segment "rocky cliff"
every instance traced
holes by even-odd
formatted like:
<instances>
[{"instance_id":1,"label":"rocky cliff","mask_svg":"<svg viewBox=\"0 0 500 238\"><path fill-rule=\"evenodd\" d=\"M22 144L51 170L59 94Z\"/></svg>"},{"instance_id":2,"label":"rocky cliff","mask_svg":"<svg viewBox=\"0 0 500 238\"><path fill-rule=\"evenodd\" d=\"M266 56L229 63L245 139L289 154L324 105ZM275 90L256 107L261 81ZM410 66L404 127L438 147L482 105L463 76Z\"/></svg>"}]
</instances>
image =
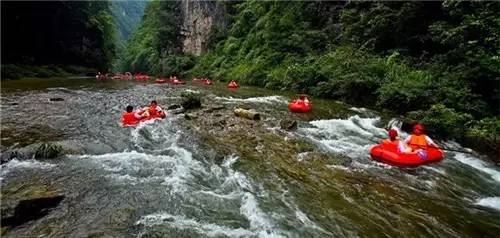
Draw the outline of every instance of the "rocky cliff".
<instances>
[{"instance_id":1,"label":"rocky cliff","mask_svg":"<svg viewBox=\"0 0 500 238\"><path fill-rule=\"evenodd\" d=\"M200 55L202 52L206 51L210 41L217 29L226 29L228 22L226 15L226 6L223 2L217 1L208 1L182 0L181 2L182 17L181 34L183 38L182 43L182 50L184 53L188 53L196 55Z\"/></svg>"}]
</instances>

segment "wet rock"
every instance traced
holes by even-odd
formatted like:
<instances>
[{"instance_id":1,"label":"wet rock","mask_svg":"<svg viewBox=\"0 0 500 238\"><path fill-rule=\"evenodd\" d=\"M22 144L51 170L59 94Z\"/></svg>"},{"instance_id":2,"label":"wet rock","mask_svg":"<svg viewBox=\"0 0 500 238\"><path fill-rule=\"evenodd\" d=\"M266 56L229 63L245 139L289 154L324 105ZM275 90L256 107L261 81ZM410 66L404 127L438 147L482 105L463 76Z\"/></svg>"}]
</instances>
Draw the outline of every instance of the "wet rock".
<instances>
[{"instance_id":1,"label":"wet rock","mask_svg":"<svg viewBox=\"0 0 500 238\"><path fill-rule=\"evenodd\" d=\"M185 112L186 110L182 107L175 109L170 112L173 114L180 114Z\"/></svg>"},{"instance_id":2,"label":"wet rock","mask_svg":"<svg viewBox=\"0 0 500 238\"><path fill-rule=\"evenodd\" d=\"M184 115L185 119L190 120L196 119L197 117L197 115L192 113L188 113Z\"/></svg>"},{"instance_id":3,"label":"wet rock","mask_svg":"<svg viewBox=\"0 0 500 238\"><path fill-rule=\"evenodd\" d=\"M57 196L37 198L34 199L22 200L18 203L14 209L14 215L7 217L2 216L1 222L2 226L16 227L30 221L39 219L45 216L49 213L51 209L58 206L60 202L64 199L64 195L57 195Z\"/></svg>"},{"instance_id":4,"label":"wet rock","mask_svg":"<svg viewBox=\"0 0 500 238\"><path fill-rule=\"evenodd\" d=\"M216 106L212 106L204 110L204 112L210 113L216 111L220 110L225 109L225 106L221 105L214 105Z\"/></svg>"},{"instance_id":5,"label":"wet rock","mask_svg":"<svg viewBox=\"0 0 500 238\"><path fill-rule=\"evenodd\" d=\"M62 98L50 98L49 101L64 101L64 99Z\"/></svg>"},{"instance_id":6,"label":"wet rock","mask_svg":"<svg viewBox=\"0 0 500 238\"><path fill-rule=\"evenodd\" d=\"M167 110L172 110L181 108L182 106L178 104L174 104L169 106L168 105Z\"/></svg>"},{"instance_id":7,"label":"wet rock","mask_svg":"<svg viewBox=\"0 0 500 238\"><path fill-rule=\"evenodd\" d=\"M48 159L55 158L61 155L63 150L63 149L60 145L49 143L43 143L37 148L34 154L34 158L37 159Z\"/></svg>"},{"instance_id":8,"label":"wet rock","mask_svg":"<svg viewBox=\"0 0 500 238\"><path fill-rule=\"evenodd\" d=\"M0 156L0 164L2 164L6 163L15 158L20 159L24 159L25 157L25 155L18 151L14 150L4 151Z\"/></svg>"},{"instance_id":9,"label":"wet rock","mask_svg":"<svg viewBox=\"0 0 500 238\"><path fill-rule=\"evenodd\" d=\"M183 98L181 104L182 107L187 110L192 109L200 108L201 106L201 98L199 94L189 93L184 93L181 95Z\"/></svg>"},{"instance_id":10,"label":"wet rock","mask_svg":"<svg viewBox=\"0 0 500 238\"><path fill-rule=\"evenodd\" d=\"M294 120L284 119L280 121L280 128L286 130L290 131L292 130L296 130L297 128L297 121Z\"/></svg>"},{"instance_id":11,"label":"wet rock","mask_svg":"<svg viewBox=\"0 0 500 238\"><path fill-rule=\"evenodd\" d=\"M260 114L257 112L251 109L252 110L249 110L241 108L235 108L234 110L234 114L237 116L253 120L260 120Z\"/></svg>"},{"instance_id":12,"label":"wet rock","mask_svg":"<svg viewBox=\"0 0 500 238\"><path fill-rule=\"evenodd\" d=\"M46 215L50 212L50 209L56 207L64 198L64 194L61 194L56 188L49 184L45 184L44 180L36 176L24 178L22 181L15 180L2 184L2 194L1 213L1 223L3 228L7 227L11 228L42 217Z\"/></svg>"}]
</instances>

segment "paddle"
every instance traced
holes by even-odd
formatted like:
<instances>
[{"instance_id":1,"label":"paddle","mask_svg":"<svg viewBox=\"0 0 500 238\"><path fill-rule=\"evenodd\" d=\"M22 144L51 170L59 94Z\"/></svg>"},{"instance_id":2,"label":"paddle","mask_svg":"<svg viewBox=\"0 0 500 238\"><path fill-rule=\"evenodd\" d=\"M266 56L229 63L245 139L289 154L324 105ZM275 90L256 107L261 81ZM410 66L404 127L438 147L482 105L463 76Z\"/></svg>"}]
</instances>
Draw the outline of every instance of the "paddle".
<instances>
[{"instance_id":1,"label":"paddle","mask_svg":"<svg viewBox=\"0 0 500 238\"><path fill-rule=\"evenodd\" d=\"M408 144L409 145L417 146L423 149L427 148L431 148L440 149L446 151L460 152L461 153L474 154L474 152L467 151L463 150L452 149L441 146L442 147L431 146L427 145L425 146L414 144L410 144L412 143Z\"/></svg>"}]
</instances>

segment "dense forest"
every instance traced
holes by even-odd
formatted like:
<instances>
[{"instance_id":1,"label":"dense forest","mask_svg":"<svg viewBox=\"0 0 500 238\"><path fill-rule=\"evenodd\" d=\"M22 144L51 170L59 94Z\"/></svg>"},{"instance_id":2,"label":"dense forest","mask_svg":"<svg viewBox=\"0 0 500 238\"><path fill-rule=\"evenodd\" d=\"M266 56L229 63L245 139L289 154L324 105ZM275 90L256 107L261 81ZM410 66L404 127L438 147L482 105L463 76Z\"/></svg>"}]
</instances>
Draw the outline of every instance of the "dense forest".
<instances>
[{"instance_id":1,"label":"dense forest","mask_svg":"<svg viewBox=\"0 0 500 238\"><path fill-rule=\"evenodd\" d=\"M470 140L479 136L488 147L498 148L500 100L500 2L431 1L413 2L342 2L246 1L242 2L225 2L231 26L226 29L212 28L215 41L210 49L199 57L187 55L178 50L179 36L175 23L178 16L178 2L152 2L148 7L142 23L128 44L126 58L122 67L157 74L180 74L188 76L202 75L225 81L234 79L243 83L274 89L293 90L317 96L342 100L353 104L386 109L406 116L408 120L420 121L428 125L431 132L446 138Z\"/></svg>"},{"instance_id":2,"label":"dense forest","mask_svg":"<svg viewBox=\"0 0 500 238\"><path fill-rule=\"evenodd\" d=\"M23 1L2 2L2 78L37 77L57 76L81 73L94 73L98 71L108 71L116 61L118 54L121 50L122 42L126 41L141 19L147 1L39 1L35 2Z\"/></svg>"},{"instance_id":3,"label":"dense forest","mask_svg":"<svg viewBox=\"0 0 500 238\"><path fill-rule=\"evenodd\" d=\"M142 18L143 14L147 1L139 1L110 1L110 11L115 21L116 26L118 34L118 41L122 42L128 40L131 35L135 30L137 26Z\"/></svg>"},{"instance_id":4,"label":"dense forest","mask_svg":"<svg viewBox=\"0 0 500 238\"><path fill-rule=\"evenodd\" d=\"M120 68L124 71L139 71L160 74L163 70L162 63L168 66L168 61L173 59L179 61L183 60L180 32L180 6L179 2L169 1L153 1L149 3L144 11L144 17L137 30L132 35L130 39L125 45L120 62ZM181 73L177 70L168 69L165 73L172 74ZM180 67L185 71L194 65L188 63L187 67ZM174 65L183 65L183 62L178 62ZM193 60L187 59L190 63Z\"/></svg>"}]
</instances>

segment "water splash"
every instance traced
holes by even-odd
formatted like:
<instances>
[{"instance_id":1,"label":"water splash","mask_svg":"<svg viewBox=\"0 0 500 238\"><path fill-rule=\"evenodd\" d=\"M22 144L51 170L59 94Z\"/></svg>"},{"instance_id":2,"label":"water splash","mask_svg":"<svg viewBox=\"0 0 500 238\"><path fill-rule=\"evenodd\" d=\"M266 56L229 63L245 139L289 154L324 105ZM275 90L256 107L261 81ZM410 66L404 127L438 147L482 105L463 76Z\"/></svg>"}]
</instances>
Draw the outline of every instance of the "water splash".
<instances>
[{"instance_id":1,"label":"water splash","mask_svg":"<svg viewBox=\"0 0 500 238\"><path fill-rule=\"evenodd\" d=\"M482 198L477 200L475 204L481 206L492 208L500 211L500 197L489 197L485 198Z\"/></svg>"}]
</instances>

